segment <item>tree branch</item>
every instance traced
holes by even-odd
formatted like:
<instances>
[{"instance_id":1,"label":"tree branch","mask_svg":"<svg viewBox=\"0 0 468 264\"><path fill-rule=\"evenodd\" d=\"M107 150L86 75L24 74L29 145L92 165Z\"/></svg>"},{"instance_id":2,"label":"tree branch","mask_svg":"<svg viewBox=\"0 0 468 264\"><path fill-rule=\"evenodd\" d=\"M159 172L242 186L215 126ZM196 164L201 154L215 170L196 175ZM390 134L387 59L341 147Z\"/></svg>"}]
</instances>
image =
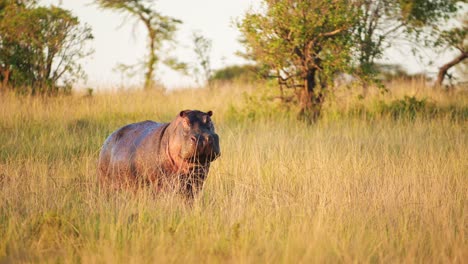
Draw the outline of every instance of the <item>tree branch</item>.
<instances>
[{"instance_id":1,"label":"tree branch","mask_svg":"<svg viewBox=\"0 0 468 264\"><path fill-rule=\"evenodd\" d=\"M340 33L346 29L344 28L339 28L341 29L337 29L333 31L325 33L322 33L318 36L323 37L329 37L334 36Z\"/></svg>"},{"instance_id":2,"label":"tree branch","mask_svg":"<svg viewBox=\"0 0 468 264\"><path fill-rule=\"evenodd\" d=\"M436 86L441 87L444 79L446 75L448 70L452 67L459 63L468 57L468 52L463 52L458 56L456 57L452 60L441 67L440 67L436 83Z\"/></svg>"}]
</instances>

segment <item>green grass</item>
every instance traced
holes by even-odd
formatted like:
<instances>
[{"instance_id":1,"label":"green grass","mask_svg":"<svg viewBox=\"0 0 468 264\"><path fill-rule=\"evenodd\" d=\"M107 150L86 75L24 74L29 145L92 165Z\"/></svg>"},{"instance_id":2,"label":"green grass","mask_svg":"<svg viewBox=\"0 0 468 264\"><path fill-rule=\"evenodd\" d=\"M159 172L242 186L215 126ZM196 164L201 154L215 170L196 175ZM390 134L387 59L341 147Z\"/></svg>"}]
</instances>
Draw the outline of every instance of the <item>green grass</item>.
<instances>
[{"instance_id":1,"label":"green grass","mask_svg":"<svg viewBox=\"0 0 468 264\"><path fill-rule=\"evenodd\" d=\"M374 106L382 98L328 105L321 121L310 127L295 120L293 108L289 117L284 106L275 103L262 105L261 99L244 99L255 93L250 87L235 87L178 91L166 94L137 92L102 93L90 98L77 95L45 99L22 97L6 94L0 97L0 262L41 262L125 263L172 262L178 263L219 262L263 263L359 262L462 263L468 258L467 228L468 130L466 114L467 94L446 95L429 92L420 96L414 104L427 98L430 109L443 109L433 116L410 111L409 119ZM221 143L222 157L214 162L203 192L191 207L174 194L151 195L147 189L137 193L116 192L108 196L100 193L96 185L96 164L101 144L110 132L127 123L149 119L169 122L181 109L214 110L214 119Z\"/></svg>"}]
</instances>

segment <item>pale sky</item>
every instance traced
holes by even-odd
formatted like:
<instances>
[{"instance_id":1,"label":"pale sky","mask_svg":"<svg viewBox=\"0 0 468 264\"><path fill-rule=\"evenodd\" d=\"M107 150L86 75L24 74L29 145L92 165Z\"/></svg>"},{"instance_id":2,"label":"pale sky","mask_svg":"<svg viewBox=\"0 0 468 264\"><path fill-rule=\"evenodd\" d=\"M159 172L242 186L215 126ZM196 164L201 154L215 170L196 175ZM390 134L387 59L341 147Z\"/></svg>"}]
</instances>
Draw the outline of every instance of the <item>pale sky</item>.
<instances>
[{"instance_id":1,"label":"pale sky","mask_svg":"<svg viewBox=\"0 0 468 264\"><path fill-rule=\"evenodd\" d=\"M132 79L125 78L113 69L120 63L131 65L141 62L147 53L146 46L146 32L143 26L130 19L125 20L123 15L107 10L98 9L92 0L41 0L39 4L48 5L61 3L61 7L69 10L83 22L91 26L95 39L89 43L95 52L92 56L82 61L83 67L88 76L87 82L78 85L97 89L114 88L123 85L142 84L144 71L140 71L136 77ZM191 36L195 30L212 41L212 47L211 60L213 69L218 69L228 65L241 64L246 62L234 54L238 51L242 51L243 47L238 43L239 33L234 24L235 20L242 16L250 7L258 5L261 0L198 0L194 1L186 0L155 0L155 7L163 14L182 20L176 35L177 46L170 48L166 52L182 61L189 63L196 63ZM411 72L434 72L435 68L426 68L424 62L419 61L411 56L410 52L403 47L391 52L383 59L387 62L400 63ZM188 76L184 76L162 66L158 66L155 78L169 88L180 88L196 85L194 79Z\"/></svg>"},{"instance_id":2,"label":"pale sky","mask_svg":"<svg viewBox=\"0 0 468 264\"><path fill-rule=\"evenodd\" d=\"M140 24L136 23L131 19L125 19L124 15L107 10L98 9L92 0L41 0L40 4L44 5L55 4L69 10L83 22L91 26L95 38L90 44L95 53L81 63L88 76L88 82L83 86L94 86L98 88L128 84L142 83L144 71L131 81L127 79L113 69L120 63L131 65L141 62L147 53L146 44L146 29ZM155 7L163 14L182 20L183 24L179 25L179 29L176 34L176 46L169 49L168 53L182 61L190 63L196 63L191 37L195 30L212 41L211 61L213 70L229 65L246 63L243 59L236 56L235 52L242 50L242 46L238 42L239 34L233 21L259 0L244 0L240 1L224 0L199 0L195 1L181 0L159 0L155 2ZM158 66L156 78L169 88L186 87L195 84L194 79L188 76L184 76L162 66Z\"/></svg>"}]
</instances>

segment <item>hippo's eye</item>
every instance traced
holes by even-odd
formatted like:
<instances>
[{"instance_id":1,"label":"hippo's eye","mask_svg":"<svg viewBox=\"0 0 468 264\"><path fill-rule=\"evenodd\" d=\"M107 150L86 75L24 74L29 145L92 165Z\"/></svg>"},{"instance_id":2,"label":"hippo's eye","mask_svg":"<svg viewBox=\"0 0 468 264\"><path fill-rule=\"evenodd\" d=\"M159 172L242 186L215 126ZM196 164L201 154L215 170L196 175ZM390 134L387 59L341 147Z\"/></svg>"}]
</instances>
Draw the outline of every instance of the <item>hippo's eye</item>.
<instances>
[{"instance_id":1,"label":"hippo's eye","mask_svg":"<svg viewBox=\"0 0 468 264\"><path fill-rule=\"evenodd\" d=\"M183 124L183 128L189 130L191 127L190 121L188 119L184 119L182 123Z\"/></svg>"},{"instance_id":2,"label":"hippo's eye","mask_svg":"<svg viewBox=\"0 0 468 264\"><path fill-rule=\"evenodd\" d=\"M207 119L203 120L203 126L209 128L207 129L212 129L213 125L210 119Z\"/></svg>"},{"instance_id":3,"label":"hippo's eye","mask_svg":"<svg viewBox=\"0 0 468 264\"><path fill-rule=\"evenodd\" d=\"M182 129L180 129L180 133L185 137L190 134L191 128L188 122L182 122Z\"/></svg>"},{"instance_id":4,"label":"hippo's eye","mask_svg":"<svg viewBox=\"0 0 468 264\"><path fill-rule=\"evenodd\" d=\"M204 116L203 120L203 124L204 124L211 128L213 126L212 123L211 119L207 116Z\"/></svg>"},{"instance_id":5,"label":"hippo's eye","mask_svg":"<svg viewBox=\"0 0 468 264\"><path fill-rule=\"evenodd\" d=\"M187 133L190 131L191 131L191 127L188 123L187 125L184 125L183 128L184 132Z\"/></svg>"}]
</instances>

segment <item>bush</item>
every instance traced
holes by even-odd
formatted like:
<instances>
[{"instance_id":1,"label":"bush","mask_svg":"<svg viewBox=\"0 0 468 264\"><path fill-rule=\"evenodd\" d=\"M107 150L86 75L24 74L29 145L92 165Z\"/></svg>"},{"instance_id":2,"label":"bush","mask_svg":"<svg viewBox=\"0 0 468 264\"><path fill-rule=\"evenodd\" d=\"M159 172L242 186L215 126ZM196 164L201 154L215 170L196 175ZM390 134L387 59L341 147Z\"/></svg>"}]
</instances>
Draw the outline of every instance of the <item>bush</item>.
<instances>
[{"instance_id":1,"label":"bush","mask_svg":"<svg viewBox=\"0 0 468 264\"><path fill-rule=\"evenodd\" d=\"M454 121L464 121L468 120L468 107L463 105L462 106L453 104L447 105L440 105L428 100L427 98L419 99L413 96L406 96L402 99L396 100L390 102L386 102L382 100L376 101L372 104L366 105L359 104L353 107L346 113L334 113L335 116L352 117L371 119L389 117L394 120L413 120L420 118L430 119L447 117Z\"/></svg>"},{"instance_id":2,"label":"bush","mask_svg":"<svg viewBox=\"0 0 468 264\"><path fill-rule=\"evenodd\" d=\"M271 89L268 90L263 90L263 93L260 94L243 92L242 96L242 100L239 105L230 104L227 109L226 116L227 120L236 122L249 121L255 121L269 119L280 118L289 116L291 111L290 106L275 99L277 97L270 93Z\"/></svg>"},{"instance_id":3,"label":"bush","mask_svg":"<svg viewBox=\"0 0 468 264\"><path fill-rule=\"evenodd\" d=\"M252 65L235 65L233 66L229 66L218 70L214 72L213 76L211 77L210 81L232 81L251 82L255 81L259 79L258 73L260 69L256 66Z\"/></svg>"},{"instance_id":4,"label":"bush","mask_svg":"<svg viewBox=\"0 0 468 264\"><path fill-rule=\"evenodd\" d=\"M418 100L415 96L408 97L410 96L406 96L402 99L393 101L389 104L381 102L380 106L379 113L383 115L389 115L395 119L406 118L412 120L419 114L427 115L427 114L431 115L434 113L435 105L429 102L425 99Z\"/></svg>"}]
</instances>

